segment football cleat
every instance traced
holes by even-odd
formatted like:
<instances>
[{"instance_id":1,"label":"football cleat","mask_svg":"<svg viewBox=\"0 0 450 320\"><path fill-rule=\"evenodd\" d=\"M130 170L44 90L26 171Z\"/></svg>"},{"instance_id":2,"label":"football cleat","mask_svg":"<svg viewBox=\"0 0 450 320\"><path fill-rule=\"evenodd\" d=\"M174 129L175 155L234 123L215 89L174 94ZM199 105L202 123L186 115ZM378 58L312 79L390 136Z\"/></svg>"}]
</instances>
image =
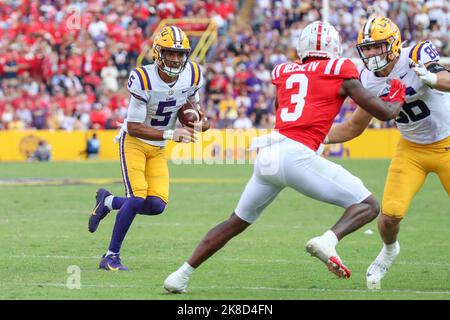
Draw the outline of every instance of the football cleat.
<instances>
[{"instance_id":1,"label":"football cleat","mask_svg":"<svg viewBox=\"0 0 450 320\"><path fill-rule=\"evenodd\" d=\"M185 276L184 276L177 272L174 272L168 276L164 282L164 289L169 293L186 293L187 291L187 286L189 278Z\"/></svg>"},{"instance_id":2,"label":"football cleat","mask_svg":"<svg viewBox=\"0 0 450 320\"><path fill-rule=\"evenodd\" d=\"M381 289L381 281L400 252L400 247L398 242L393 252L388 254L385 249L385 245L377 257L368 268L366 273L367 287L370 289Z\"/></svg>"},{"instance_id":3,"label":"football cleat","mask_svg":"<svg viewBox=\"0 0 450 320\"><path fill-rule=\"evenodd\" d=\"M96 231L98 227L101 220L106 217L106 216L110 211L110 209L104 204L105 198L112 194L111 193L105 189L101 188L97 190L96 195L96 203L92 213L91 214L89 220L88 226L88 230L92 233Z\"/></svg>"},{"instance_id":4,"label":"football cleat","mask_svg":"<svg viewBox=\"0 0 450 320\"><path fill-rule=\"evenodd\" d=\"M103 269L109 271L128 271L129 269L123 265L122 266L121 260L119 256L119 254L115 254L111 255L103 255L98 268Z\"/></svg>"},{"instance_id":5,"label":"football cleat","mask_svg":"<svg viewBox=\"0 0 450 320\"><path fill-rule=\"evenodd\" d=\"M326 265L330 272L334 273L337 277L342 278L349 278L351 274L350 270L344 265L339 257L336 252L335 248L331 245L327 244L321 237L315 237L307 242L306 247L306 251L326 264Z\"/></svg>"}]
</instances>

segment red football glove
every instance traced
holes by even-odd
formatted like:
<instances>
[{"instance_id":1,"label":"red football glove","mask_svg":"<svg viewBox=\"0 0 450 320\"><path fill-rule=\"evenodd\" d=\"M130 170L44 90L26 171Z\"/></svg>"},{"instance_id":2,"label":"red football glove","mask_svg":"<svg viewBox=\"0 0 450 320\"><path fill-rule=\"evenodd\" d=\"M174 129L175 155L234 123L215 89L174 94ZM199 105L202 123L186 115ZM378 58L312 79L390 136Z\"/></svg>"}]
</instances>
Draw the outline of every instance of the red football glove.
<instances>
[{"instance_id":1,"label":"red football glove","mask_svg":"<svg viewBox=\"0 0 450 320\"><path fill-rule=\"evenodd\" d=\"M390 90L387 96L385 96L381 97L381 99L387 102L400 102L403 104L405 99L406 91L406 87L400 80L396 79L392 79L391 82L390 86Z\"/></svg>"}]
</instances>

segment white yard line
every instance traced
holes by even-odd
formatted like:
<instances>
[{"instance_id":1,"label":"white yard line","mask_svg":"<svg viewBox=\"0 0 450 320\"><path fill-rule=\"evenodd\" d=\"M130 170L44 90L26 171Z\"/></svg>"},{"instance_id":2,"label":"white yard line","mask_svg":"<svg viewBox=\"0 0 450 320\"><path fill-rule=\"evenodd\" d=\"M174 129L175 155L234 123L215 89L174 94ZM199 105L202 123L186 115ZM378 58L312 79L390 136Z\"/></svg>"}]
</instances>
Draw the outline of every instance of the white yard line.
<instances>
[{"instance_id":1,"label":"white yard line","mask_svg":"<svg viewBox=\"0 0 450 320\"><path fill-rule=\"evenodd\" d=\"M379 290L357 289L338 289L316 288L285 288L263 287L243 287L233 286L229 287L209 286L192 286L187 289L203 289L219 290L223 289L236 290L250 290L273 291L289 291L312 292L350 292L373 293L405 293L428 294L441 294L450 295L450 291L425 291L402 289Z\"/></svg>"},{"instance_id":2,"label":"white yard line","mask_svg":"<svg viewBox=\"0 0 450 320\"><path fill-rule=\"evenodd\" d=\"M411 293L420 295L423 294L431 295L436 294L450 295L450 291L427 291L403 289L374 290L362 289L340 289L318 288L290 288L266 287L228 286L193 286L188 288L189 292L194 293L196 289L221 291L226 290L243 290L266 291L279 291L302 292L324 292L347 293ZM14 284L2 283L0 287L57 287L66 288L66 283L42 283ZM146 288L150 291L154 290L152 287L143 285L142 286L130 285L112 285L90 284L85 284L81 283L81 289L86 288L142 288ZM161 292L163 292L162 285L161 286Z\"/></svg>"},{"instance_id":3,"label":"white yard line","mask_svg":"<svg viewBox=\"0 0 450 320\"><path fill-rule=\"evenodd\" d=\"M64 283L32 283L16 284L4 283L0 283L0 287L64 287L64 288L68 286ZM82 282L81 287L98 288L136 288L136 286L130 285L112 285L90 284L83 284Z\"/></svg>"},{"instance_id":4,"label":"white yard line","mask_svg":"<svg viewBox=\"0 0 450 320\"><path fill-rule=\"evenodd\" d=\"M256 259L234 258L223 258L223 260L228 261L246 263L282 263L291 264L310 263L314 263L319 260L313 258L309 259ZM15 255L11 256L12 258L35 259L66 259L71 260L100 259L102 256L77 256L55 255L28 255L25 254L21 255ZM420 262L400 261L396 261L395 264L400 265L414 265L441 266L450 267L450 260L448 263L430 262ZM172 257L159 257L155 256L151 259L167 261L165 260L172 260ZM370 264L372 261L360 261L351 261L351 263L356 264ZM128 260L143 260L140 258L131 256L126 258Z\"/></svg>"}]
</instances>

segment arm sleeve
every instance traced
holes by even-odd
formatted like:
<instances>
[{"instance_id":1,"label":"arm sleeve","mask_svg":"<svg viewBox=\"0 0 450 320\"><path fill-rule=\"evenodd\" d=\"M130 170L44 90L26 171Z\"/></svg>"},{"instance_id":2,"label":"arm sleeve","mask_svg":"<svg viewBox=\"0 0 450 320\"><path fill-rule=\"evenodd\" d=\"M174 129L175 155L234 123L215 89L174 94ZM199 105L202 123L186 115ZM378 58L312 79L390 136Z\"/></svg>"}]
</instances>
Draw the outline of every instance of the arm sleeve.
<instances>
[{"instance_id":1,"label":"arm sleeve","mask_svg":"<svg viewBox=\"0 0 450 320\"><path fill-rule=\"evenodd\" d=\"M194 105L199 103L200 101L200 96L198 90L200 89L197 89L192 95L188 97L188 101L193 104L194 104Z\"/></svg>"},{"instance_id":2,"label":"arm sleeve","mask_svg":"<svg viewBox=\"0 0 450 320\"><path fill-rule=\"evenodd\" d=\"M142 101L141 100L136 98L133 95L130 97L130 101L129 106L127 112L127 121L129 122L133 122L142 123L145 121L147 112L147 103Z\"/></svg>"}]
</instances>

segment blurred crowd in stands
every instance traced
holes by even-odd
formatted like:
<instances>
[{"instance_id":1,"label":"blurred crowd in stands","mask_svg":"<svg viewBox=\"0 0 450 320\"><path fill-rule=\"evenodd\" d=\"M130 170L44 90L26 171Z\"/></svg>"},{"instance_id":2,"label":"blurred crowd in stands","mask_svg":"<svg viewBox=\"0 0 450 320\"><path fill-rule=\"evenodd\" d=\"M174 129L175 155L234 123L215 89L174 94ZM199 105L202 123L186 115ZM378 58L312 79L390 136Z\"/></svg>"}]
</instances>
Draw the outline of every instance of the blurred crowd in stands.
<instances>
[{"instance_id":1,"label":"blurred crowd in stands","mask_svg":"<svg viewBox=\"0 0 450 320\"><path fill-rule=\"evenodd\" d=\"M270 80L273 67L282 62L296 59L295 48L300 31L309 23L321 18L322 1L306 0L254 0L251 6L244 0L153 0L125 1L79 0L75 1L55 0L12 0L0 2L0 129L22 129L31 128L57 130L115 129L126 116L128 96L125 84L130 70L134 68L138 57L161 20L165 18L211 18L219 26L219 37L216 45L212 47L202 68L206 81L202 94L202 104L214 128L269 128L273 126L274 116L273 102L275 92ZM343 44L345 57L358 57L354 47L360 25L366 17L367 9L375 8L396 22L402 32L402 40L410 43L426 40L432 41L442 57L450 56L449 39L450 17L449 2L444 0L372 1L357 1L338 0L330 1L329 20L339 30ZM336 121L347 119L355 107L354 102L347 100ZM179 26L199 31L206 26L200 23ZM393 126L392 122L372 122L373 127ZM237 18L242 10L249 10L249 15Z\"/></svg>"}]
</instances>

